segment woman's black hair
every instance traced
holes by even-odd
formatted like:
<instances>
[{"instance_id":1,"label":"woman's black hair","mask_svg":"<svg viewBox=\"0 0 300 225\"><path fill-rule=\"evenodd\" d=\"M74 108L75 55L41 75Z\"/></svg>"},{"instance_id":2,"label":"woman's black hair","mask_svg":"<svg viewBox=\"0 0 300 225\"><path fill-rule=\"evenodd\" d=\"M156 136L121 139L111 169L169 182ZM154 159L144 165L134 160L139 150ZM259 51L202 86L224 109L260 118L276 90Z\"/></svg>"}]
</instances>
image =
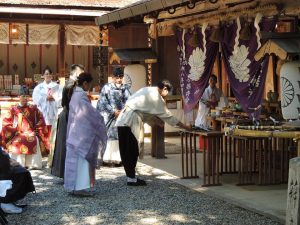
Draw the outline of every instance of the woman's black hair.
<instances>
[{"instance_id":1,"label":"woman's black hair","mask_svg":"<svg viewBox=\"0 0 300 225\"><path fill-rule=\"evenodd\" d=\"M70 72L72 72L78 68L81 68L79 69L84 70L84 66L81 64L72 64L70 67Z\"/></svg>"},{"instance_id":2,"label":"woman's black hair","mask_svg":"<svg viewBox=\"0 0 300 225\"><path fill-rule=\"evenodd\" d=\"M217 80L218 80L216 75L215 74L211 74L210 77L210 79L213 78L217 84Z\"/></svg>"},{"instance_id":3,"label":"woman's black hair","mask_svg":"<svg viewBox=\"0 0 300 225\"><path fill-rule=\"evenodd\" d=\"M48 67L46 67L43 69L43 73L44 75L47 70L48 70L51 75L52 73L52 69L51 71L50 67L46 66Z\"/></svg>"},{"instance_id":4,"label":"woman's black hair","mask_svg":"<svg viewBox=\"0 0 300 225\"><path fill-rule=\"evenodd\" d=\"M74 84L70 89L68 93L68 96L70 100L71 98L71 97L74 91L76 85L77 86L82 86L82 85L85 81L89 83L92 82L93 79L91 74L86 72L82 72L82 74L81 72L77 78L77 80Z\"/></svg>"},{"instance_id":5,"label":"woman's black hair","mask_svg":"<svg viewBox=\"0 0 300 225\"><path fill-rule=\"evenodd\" d=\"M168 88L166 89L170 92L171 91L173 87L169 80L162 80L157 83L157 86L159 89Z\"/></svg>"},{"instance_id":6,"label":"woman's black hair","mask_svg":"<svg viewBox=\"0 0 300 225\"><path fill-rule=\"evenodd\" d=\"M91 74L86 72L82 72L82 74L81 72L77 78L77 85L81 86L84 82L85 81L89 83L92 82L93 79Z\"/></svg>"}]
</instances>

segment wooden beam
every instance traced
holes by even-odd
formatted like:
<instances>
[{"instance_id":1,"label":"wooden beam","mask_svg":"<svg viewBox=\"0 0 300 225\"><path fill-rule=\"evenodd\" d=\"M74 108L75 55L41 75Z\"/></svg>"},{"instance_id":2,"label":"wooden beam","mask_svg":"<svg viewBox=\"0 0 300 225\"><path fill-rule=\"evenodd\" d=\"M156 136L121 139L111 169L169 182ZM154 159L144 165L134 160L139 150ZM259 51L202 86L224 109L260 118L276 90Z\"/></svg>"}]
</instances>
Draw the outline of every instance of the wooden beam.
<instances>
[{"instance_id":1,"label":"wooden beam","mask_svg":"<svg viewBox=\"0 0 300 225\"><path fill-rule=\"evenodd\" d=\"M48 9L46 8L53 9L67 9L67 10L71 9L88 10L107 11L112 11L118 9L117 7L106 7L87 5L89 6L84 5L80 6L72 5L51 5L53 4L46 5L36 4L38 5L30 4L10 4L0 3L0 7L8 7L27 8L39 8Z\"/></svg>"},{"instance_id":2,"label":"wooden beam","mask_svg":"<svg viewBox=\"0 0 300 225\"><path fill-rule=\"evenodd\" d=\"M247 15L254 17L258 13L263 13L266 17L270 16L277 15L279 11L277 4L269 5L271 4L264 5L264 4L253 8L252 2L251 7L241 10L240 6L238 7L233 7L229 9L225 9L219 10L215 12L208 13L192 16L188 16L184 18L178 19L174 19L164 21L157 24L157 28L158 36L167 36L174 35L174 26L178 26L182 28L190 28L194 26L204 24L202 23L207 23L210 25L217 25L220 21L224 21L233 20L239 17Z\"/></svg>"},{"instance_id":3,"label":"wooden beam","mask_svg":"<svg viewBox=\"0 0 300 225\"><path fill-rule=\"evenodd\" d=\"M0 22L13 23L17 23L36 24L56 24L60 23L72 25L95 25L95 23L94 19L93 19L89 21L85 20L87 21L82 20L82 21L78 19L79 20L71 20L65 19L61 20L55 19L43 19L19 18L2 18L4 17L0 18Z\"/></svg>"},{"instance_id":4,"label":"wooden beam","mask_svg":"<svg viewBox=\"0 0 300 225\"><path fill-rule=\"evenodd\" d=\"M277 33L261 31L260 34L261 39L287 39L296 38L300 38L300 33L290 33L292 32L286 33Z\"/></svg>"}]
</instances>

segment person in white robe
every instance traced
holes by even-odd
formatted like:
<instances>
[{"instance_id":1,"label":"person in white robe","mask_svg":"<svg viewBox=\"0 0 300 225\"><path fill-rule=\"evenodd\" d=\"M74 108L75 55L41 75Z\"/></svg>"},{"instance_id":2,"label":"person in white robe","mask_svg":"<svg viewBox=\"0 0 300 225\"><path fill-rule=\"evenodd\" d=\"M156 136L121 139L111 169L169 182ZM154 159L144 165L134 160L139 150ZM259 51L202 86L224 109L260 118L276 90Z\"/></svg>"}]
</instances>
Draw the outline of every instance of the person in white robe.
<instances>
[{"instance_id":1,"label":"person in white robe","mask_svg":"<svg viewBox=\"0 0 300 225\"><path fill-rule=\"evenodd\" d=\"M221 97L224 97L222 90L216 87L217 80L216 76L212 74L209 79L209 85L205 90L199 102L199 106L196 119L195 122L195 126L198 127L206 129L210 127L209 120L207 119L208 113L209 115L210 110L215 108L220 100Z\"/></svg>"},{"instance_id":2,"label":"person in white robe","mask_svg":"<svg viewBox=\"0 0 300 225\"><path fill-rule=\"evenodd\" d=\"M47 137L50 137L51 130L52 126L56 128L55 123L57 121L58 111L61 107L62 93L62 89L59 84L55 83L57 82L52 81L52 73L51 69L47 67L43 71L44 82L41 83L36 86L33 91L32 98L33 104L37 105L38 108L42 113L49 130L49 136Z\"/></svg>"},{"instance_id":3,"label":"person in white robe","mask_svg":"<svg viewBox=\"0 0 300 225\"><path fill-rule=\"evenodd\" d=\"M92 196L91 188L94 186L95 178L95 171L97 164L97 157L100 151L102 151L102 156L105 150L107 139L107 133L103 117L100 114L92 105L86 93L90 88L92 77L89 73L81 73L78 77L77 83L74 88L69 107L68 125L67 129L66 150L67 148L65 165L64 188L69 192L75 195L86 196Z\"/></svg>"},{"instance_id":4,"label":"person in white robe","mask_svg":"<svg viewBox=\"0 0 300 225\"><path fill-rule=\"evenodd\" d=\"M144 122L150 125L156 124L160 126L164 126L163 121L173 126L178 126L184 129L191 129L191 127L182 123L176 118L172 114L168 109L165 102L164 97L167 96L172 87L169 81L165 80L158 82L157 87L146 87L142 88L132 95L127 101L124 108L119 115L115 125L118 127L119 145L120 153L125 172L127 176L127 185L132 186L142 186L147 185L145 181L136 177L135 170L139 154L139 145L143 140L139 139L143 134L143 128Z\"/></svg>"}]
</instances>

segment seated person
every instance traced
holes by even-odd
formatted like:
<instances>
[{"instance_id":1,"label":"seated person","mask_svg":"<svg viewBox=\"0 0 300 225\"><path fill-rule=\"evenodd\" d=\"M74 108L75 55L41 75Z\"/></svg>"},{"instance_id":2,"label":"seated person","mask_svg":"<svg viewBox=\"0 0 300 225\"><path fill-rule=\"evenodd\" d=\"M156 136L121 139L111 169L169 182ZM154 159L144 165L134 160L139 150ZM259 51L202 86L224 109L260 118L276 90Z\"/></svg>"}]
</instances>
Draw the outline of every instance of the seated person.
<instances>
[{"instance_id":1,"label":"seated person","mask_svg":"<svg viewBox=\"0 0 300 225\"><path fill-rule=\"evenodd\" d=\"M209 127L209 122L207 119L208 114L210 111L210 109L214 109L218 104L218 101L219 103L221 97L224 97L222 90L216 87L217 79L216 75L212 74L209 79L209 85L205 90L199 102L199 106L197 116L195 121L195 125L196 127L207 128Z\"/></svg>"},{"instance_id":2,"label":"seated person","mask_svg":"<svg viewBox=\"0 0 300 225\"><path fill-rule=\"evenodd\" d=\"M23 208L18 206L13 203L25 197L26 194L30 192L34 192L35 190L31 176L30 172L28 171L14 160L10 159L8 154L3 151L0 146L0 181L9 180L7 181L12 181L12 188L7 190L5 197L0 197L1 209L6 213L21 213Z\"/></svg>"},{"instance_id":3,"label":"seated person","mask_svg":"<svg viewBox=\"0 0 300 225\"><path fill-rule=\"evenodd\" d=\"M22 165L22 166L30 168L41 169L42 167L42 153L46 154L49 150L49 146L48 141L46 137L48 131L43 117L41 113L36 106L28 104L27 96L21 95L19 104L11 107L7 115L3 118L2 125L2 145L6 151L10 154L10 156Z\"/></svg>"}]
</instances>

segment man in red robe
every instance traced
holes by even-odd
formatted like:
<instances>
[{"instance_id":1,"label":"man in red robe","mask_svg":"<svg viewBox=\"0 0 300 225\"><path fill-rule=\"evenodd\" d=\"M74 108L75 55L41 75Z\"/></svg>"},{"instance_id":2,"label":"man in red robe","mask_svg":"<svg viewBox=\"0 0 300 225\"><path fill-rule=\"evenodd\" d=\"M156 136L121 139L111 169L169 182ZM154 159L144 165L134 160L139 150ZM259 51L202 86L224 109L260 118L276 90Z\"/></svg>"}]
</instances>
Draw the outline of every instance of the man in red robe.
<instances>
[{"instance_id":1,"label":"man in red robe","mask_svg":"<svg viewBox=\"0 0 300 225\"><path fill-rule=\"evenodd\" d=\"M49 153L49 143L46 137L48 131L43 117L41 113L35 105L28 104L27 96L21 95L19 104L11 107L7 116L3 119L2 126L2 143L5 149L10 155L14 159L22 165L22 166L30 168L41 169L42 167L42 155Z\"/></svg>"}]
</instances>

